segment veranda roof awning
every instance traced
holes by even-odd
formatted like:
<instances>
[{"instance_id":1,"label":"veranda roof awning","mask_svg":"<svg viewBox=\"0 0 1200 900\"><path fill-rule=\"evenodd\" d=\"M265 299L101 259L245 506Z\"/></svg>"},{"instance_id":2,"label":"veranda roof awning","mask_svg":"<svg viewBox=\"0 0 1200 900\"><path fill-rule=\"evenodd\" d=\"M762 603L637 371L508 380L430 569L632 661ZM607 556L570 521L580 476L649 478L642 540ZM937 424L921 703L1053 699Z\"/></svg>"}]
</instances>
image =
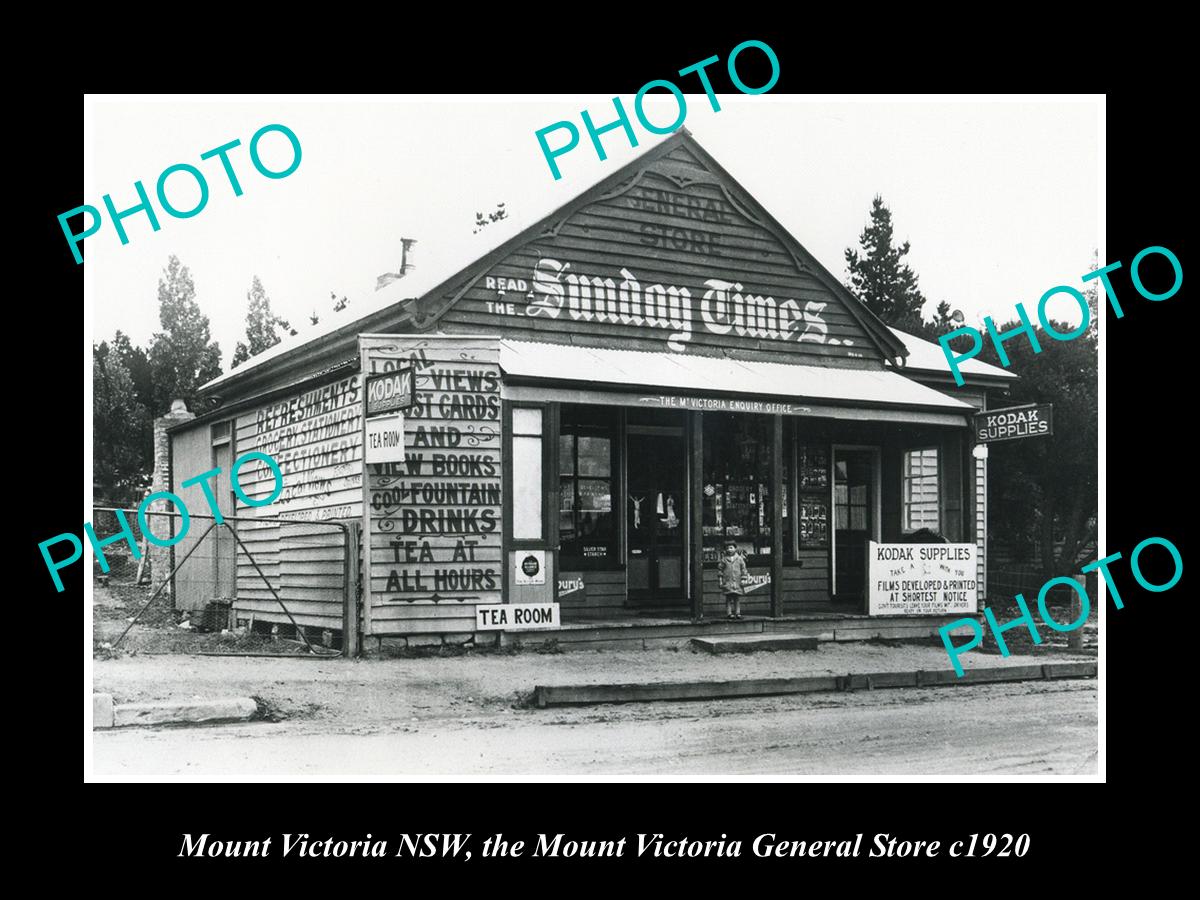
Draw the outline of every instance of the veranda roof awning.
<instances>
[{"instance_id":1,"label":"veranda roof awning","mask_svg":"<svg viewBox=\"0 0 1200 900\"><path fill-rule=\"evenodd\" d=\"M974 408L968 403L908 379L897 371L804 365L583 346L505 340L501 342L500 365L506 376L504 395L513 400L555 399L565 402L611 403L621 405L739 412L754 412L964 426Z\"/></svg>"}]
</instances>

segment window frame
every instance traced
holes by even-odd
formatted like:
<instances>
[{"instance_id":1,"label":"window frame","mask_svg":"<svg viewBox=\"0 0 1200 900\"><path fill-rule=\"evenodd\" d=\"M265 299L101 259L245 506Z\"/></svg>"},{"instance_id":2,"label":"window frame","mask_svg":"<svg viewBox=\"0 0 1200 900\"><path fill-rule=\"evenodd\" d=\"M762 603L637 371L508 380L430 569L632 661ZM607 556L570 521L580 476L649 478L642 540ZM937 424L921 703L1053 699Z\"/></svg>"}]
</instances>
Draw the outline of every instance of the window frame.
<instances>
[{"instance_id":1,"label":"window frame","mask_svg":"<svg viewBox=\"0 0 1200 900\"><path fill-rule=\"evenodd\" d=\"M554 461L547 436L554 419L550 405L545 403L505 401L503 416L504 439L502 465L507 496L503 509L503 522L507 547L512 550L533 549L545 549L549 544L549 525L551 504L557 505L557 473L551 486L547 479L547 473L551 468ZM541 528L539 536L517 538L515 534L516 488L513 445L516 438L532 439L538 436L513 433L513 411L517 409L531 409L541 412L541 477L540 481L541 501Z\"/></svg>"},{"instance_id":2,"label":"window frame","mask_svg":"<svg viewBox=\"0 0 1200 900\"><path fill-rule=\"evenodd\" d=\"M773 555L770 551L766 553L745 553L744 557L748 567L770 567ZM708 546L705 541L702 524L699 546L701 554L702 566L709 569L716 569L719 565L719 560L704 560L704 551ZM699 479L702 486L709 482L708 477L710 473L707 470L711 441L703 439L705 470L699 473ZM726 412L719 412L705 415L702 421L702 427L706 427L717 415L733 417L740 420L742 417L762 414L750 414ZM784 564L795 564L798 560L798 556L793 554L786 541L782 547L782 556ZM796 493L793 486L794 473L784 477L784 483L788 484L788 496L787 501L789 505L794 504ZM763 485L770 489L772 482L769 462L766 471L759 473L760 481L755 481L754 486ZM771 420L771 415L762 415L766 422L767 435L763 442L764 446L770 447L772 443L770 436ZM701 523L703 523L703 509L707 499L701 490ZM792 544L797 540L795 520L792 524ZM784 454L789 457L794 455L796 443L793 436L792 454ZM785 458L784 463L785 471L791 460ZM768 542L768 546L773 546L774 539L773 535ZM780 498L773 498L772 503L780 503ZM728 483L723 483L725 489L728 490ZM718 555L721 551L719 543L718 548ZM726 537L722 535L721 544ZM770 450L766 453L770 458ZM789 508L789 516L792 514Z\"/></svg>"},{"instance_id":3,"label":"window frame","mask_svg":"<svg viewBox=\"0 0 1200 900\"><path fill-rule=\"evenodd\" d=\"M554 474L556 504L553 514L553 539L560 555L561 568L570 571L597 570L615 570L623 567L623 527L622 508L618 501L621 482L620 473L623 462L623 428L619 417L606 407L592 407L601 411L607 418L591 427L583 423L566 422L560 405L556 425L555 445L556 461ZM574 498L579 494L579 480L607 482L610 494L610 512L612 523L612 535L608 542L609 552L605 557L589 557L571 554L564 546L561 529L562 497L561 485L564 478L571 479ZM609 443L609 476L580 475L578 466L580 429L607 431ZM563 474L560 443L563 436L572 436L572 473ZM571 512L576 518L580 510L573 505ZM589 404L575 404L575 408L590 408Z\"/></svg>"},{"instance_id":4,"label":"window frame","mask_svg":"<svg viewBox=\"0 0 1200 900\"><path fill-rule=\"evenodd\" d=\"M921 479L934 478L936 523L931 530L941 535L944 518L942 495L943 473L943 457L940 447L936 444L907 447L902 450L900 462L900 535L909 535L931 526L925 525L910 528L908 511L911 506L908 485L915 478L908 474L910 454L931 452L935 453L935 470L931 476L925 473L916 477Z\"/></svg>"},{"instance_id":5,"label":"window frame","mask_svg":"<svg viewBox=\"0 0 1200 900\"><path fill-rule=\"evenodd\" d=\"M832 553L836 515L834 507L834 446L827 437L803 438L796 423L791 456L793 486L790 490L794 495L794 514L793 533L794 561L802 562L801 553L823 553L828 555ZM826 540L819 544L801 544L801 504L806 499L813 499L824 503L826 510ZM810 447L823 449L825 454L826 485L822 487L801 487L800 449Z\"/></svg>"}]
</instances>

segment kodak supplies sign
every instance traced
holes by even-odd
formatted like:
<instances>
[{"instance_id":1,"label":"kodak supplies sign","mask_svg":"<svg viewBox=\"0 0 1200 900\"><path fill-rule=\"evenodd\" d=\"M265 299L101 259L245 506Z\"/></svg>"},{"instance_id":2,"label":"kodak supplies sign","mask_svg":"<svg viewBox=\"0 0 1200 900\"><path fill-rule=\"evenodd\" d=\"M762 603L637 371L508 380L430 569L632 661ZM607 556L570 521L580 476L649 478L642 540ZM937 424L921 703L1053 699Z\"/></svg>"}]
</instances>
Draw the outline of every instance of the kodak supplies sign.
<instances>
[{"instance_id":1,"label":"kodak supplies sign","mask_svg":"<svg viewBox=\"0 0 1200 900\"><path fill-rule=\"evenodd\" d=\"M869 542L869 611L871 615L909 615L972 614L978 611L977 584L978 547L973 544L898 544Z\"/></svg>"},{"instance_id":2,"label":"kodak supplies sign","mask_svg":"<svg viewBox=\"0 0 1200 900\"><path fill-rule=\"evenodd\" d=\"M977 443L986 443L1052 434L1052 404L1039 404L988 411L974 415L974 427Z\"/></svg>"},{"instance_id":3,"label":"kodak supplies sign","mask_svg":"<svg viewBox=\"0 0 1200 900\"><path fill-rule=\"evenodd\" d=\"M531 630L554 629L561 627L560 606L557 602L546 604L492 604L476 607L477 630Z\"/></svg>"}]
</instances>

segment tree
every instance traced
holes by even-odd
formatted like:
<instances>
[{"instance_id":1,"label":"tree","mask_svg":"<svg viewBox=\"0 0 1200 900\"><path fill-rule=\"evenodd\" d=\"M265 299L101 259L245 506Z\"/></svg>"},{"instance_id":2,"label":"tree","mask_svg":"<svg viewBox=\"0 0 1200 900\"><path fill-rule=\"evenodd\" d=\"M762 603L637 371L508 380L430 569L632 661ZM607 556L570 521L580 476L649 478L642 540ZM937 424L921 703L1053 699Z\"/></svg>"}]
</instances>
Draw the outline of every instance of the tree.
<instances>
[{"instance_id":1,"label":"tree","mask_svg":"<svg viewBox=\"0 0 1200 900\"><path fill-rule=\"evenodd\" d=\"M221 374L219 343L211 342L209 318L202 313L195 298L196 292L189 269L171 254L158 285L159 313L161 331L153 335L149 350L149 364L153 382L151 414L158 417L168 411L173 400L180 397L194 411L199 386Z\"/></svg>"},{"instance_id":2,"label":"tree","mask_svg":"<svg viewBox=\"0 0 1200 900\"><path fill-rule=\"evenodd\" d=\"M258 276L254 276L251 287L247 294L248 307L246 319L247 343L237 342L231 365L232 368L280 342L281 338L275 327L278 326L291 335L297 334L287 322L272 311L269 298Z\"/></svg>"},{"instance_id":3,"label":"tree","mask_svg":"<svg viewBox=\"0 0 1200 900\"><path fill-rule=\"evenodd\" d=\"M148 354L144 349L132 343L129 336L117 329L110 344L102 341L97 349L101 354L112 353L128 374L132 384L135 400L144 415L129 423L128 428L138 450L141 470L148 473L153 468L153 431L152 424L154 404L154 375Z\"/></svg>"},{"instance_id":4,"label":"tree","mask_svg":"<svg viewBox=\"0 0 1200 900\"><path fill-rule=\"evenodd\" d=\"M113 347L104 342L93 346L93 480L98 501L134 505L140 500L142 492L150 481L150 467L145 435L151 432L150 414L137 398L134 382L122 359L115 338Z\"/></svg>"},{"instance_id":5,"label":"tree","mask_svg":"<svg viewBox=\"0 0 1200 900\"><path fill-rule=\"evenodd\" d=\"M893 229L891 211L877 194L873 201L869 223L859 237L862 253L849 247L844 253L850 278L846 286L859 297L868 308L886 323L902 330L919 333L926 328L922 315L925 299L917 285L918 277L903 259L910 251L909 241L897 246L893 242Z\"/></svg>"},{"instance_id":6,"label":"tree","mask_svg":"<svg viewBox=\"0 0 1200 900\"><path fill-rule=\"evenodd\" d=\"M494 210L488 213L486 219L483 213L476 212L475 217L475 227L472 233L477 234L489 225L501 220L507 218L508 214L504 202L499 202Z\"/></svg>"}]
</instances>

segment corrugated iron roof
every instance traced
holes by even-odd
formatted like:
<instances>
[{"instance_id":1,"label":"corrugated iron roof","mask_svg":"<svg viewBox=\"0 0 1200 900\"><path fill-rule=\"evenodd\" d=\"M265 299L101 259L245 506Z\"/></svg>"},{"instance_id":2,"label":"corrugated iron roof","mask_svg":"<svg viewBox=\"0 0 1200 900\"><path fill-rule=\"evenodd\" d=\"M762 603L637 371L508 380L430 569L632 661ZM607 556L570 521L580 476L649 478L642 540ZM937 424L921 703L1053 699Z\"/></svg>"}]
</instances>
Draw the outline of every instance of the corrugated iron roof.
<instances>
[{"instance_id":1,"label":"corrugated iron roof","mask_svg":"<svg viewBox=\"0 0 1200 900\"><path fill-rule=\"evenodd\" d=\"M905 367L906 370L932 372L952 377L948 362L940 345L889 326L890 331L905 344L909 352ZM1019 377L1011 371L974 359L959 363L959 370L964 375L978 375L1009 379L1015 379Z\"/></svg>"},{"instance_id":2,"label":"corrugated iron roof","mask_svg":"<svg viewBox=\"0 0 1200 900\"><path fill-rule=\"evenodd\" d=\"M743 360L724 357L690 355L508 340L501 341L500 365L506 374L541 379L674 390L751 394L816 401L836 401L969 412L974 409L967 403L920 384L892 370L816 366Z\"/></svg>"}]
</instances>

